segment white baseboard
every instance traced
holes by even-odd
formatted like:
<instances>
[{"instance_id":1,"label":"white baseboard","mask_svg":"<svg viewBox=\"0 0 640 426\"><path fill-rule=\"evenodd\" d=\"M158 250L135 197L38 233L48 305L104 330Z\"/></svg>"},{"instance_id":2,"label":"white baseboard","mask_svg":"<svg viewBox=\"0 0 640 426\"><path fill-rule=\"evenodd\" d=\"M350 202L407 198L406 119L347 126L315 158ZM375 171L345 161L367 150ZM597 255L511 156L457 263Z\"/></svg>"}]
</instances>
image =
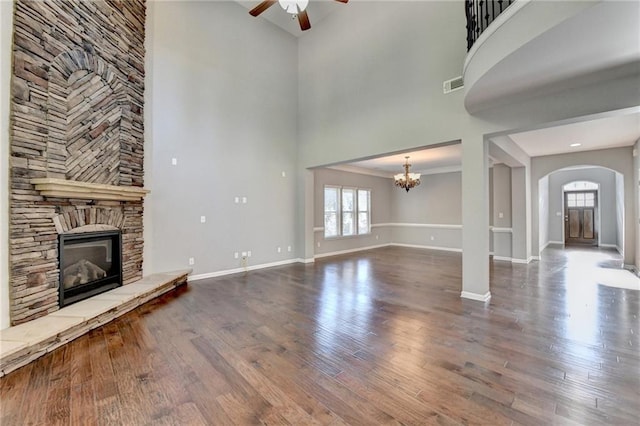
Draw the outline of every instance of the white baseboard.
<instances>
[{"instance_id":1,"label":"white baseboard","mask_svg":"<svg viewBox=\"0 0 640 426\"><path fill-rule=\"evenodd\" d=\"M513 263L522 264L526 264L530 263L532 259L526 259L512 258L511 261Z\"/></svg>"},{"instance_id":2,"label":"white baseboard","mask_svg":"<svg viewBox=\"0 0 640 426\"><path fill-rule=\"evenodd\" d=\"M504 261L511 262L512 260L512 258L511 257L499 256L494 255L493 258L493 260Z\"/></svg>"},{"instance_id":3,"label":"white baseboard","mask_svg":"<svg viewBox=\"0 0 640 426\"><path fill-rule=\"evenodd\" d=\"M531 256L527 259L527 263L530 263L532 261L538 261L540 260L540 256Z\"/></svg>"},{"instance_id":4,"label":"white baseboard","mask_svg":"<svg viewBox=\"0 0 640 426\"><path fill-rule=\"evenodd\" d=\"M337 251L319 254L314 255L314 259L328 257L356 252L368 250L385 247L391 244L381 244L379 245L368 246L351 249Z\"/></svg>"},{"instance_id":5,"label":"white baseboard","mask_svg":"<svg viewBox=\"0 0 640 426\"><path fill-rule=\"evenodd\" d=\"M303 258L299 258L295 260L299 263L308 264L316 262L314 258L301 259Z\"/></svg>"},{"instance_id":6,"label":"white baseboard","mask_svg":"<svg viewBox=\"0 0 640 426\"><path fill-rule=\"evenodd\" d=\"M234 274L250 271L273 267L286 265L295 263L299 263L301 259L287 259L289 260L280 261L257 265L252 265L245 268L237 268L206 273L193 275L188 276L188 281L194 281L217 277Z\"/></svg>"},{"instance_id":7,"label":"white baseboard","mask_svg":"<svg viewBox=\"0 0 640 426\"><path fill-rule=\"evenodd\" d=\"M472 300L486 302L490 300L491 296L491 295L490 291L487 291L484 295L465 291L461 291L461 298L464 298Z\"/></svg>"},{"instance_id":8,"label":"white baseboard","mask_svg":"<svg viewBox=\"0 0 640 426\"><path fill-rule=\"evenodd\" d=\"M392 243L389 244L389 246L405 247L412 248L428 249L432 250L436 250L452 252L462 252L462 249L458 248L441 247L437 246L416 245L412 244Z\"/></svg>"},{"instance_id":9,"label":"white baseboard","mask_svg":"<svg viewBox=\"0 0 640 426\"><path fill-rule=\"evenodd\" d=\"M564 241L554 241L550 240L547 244L547 246L552 244L557 245L564 245Z\"/></svg>"}]
</instances>

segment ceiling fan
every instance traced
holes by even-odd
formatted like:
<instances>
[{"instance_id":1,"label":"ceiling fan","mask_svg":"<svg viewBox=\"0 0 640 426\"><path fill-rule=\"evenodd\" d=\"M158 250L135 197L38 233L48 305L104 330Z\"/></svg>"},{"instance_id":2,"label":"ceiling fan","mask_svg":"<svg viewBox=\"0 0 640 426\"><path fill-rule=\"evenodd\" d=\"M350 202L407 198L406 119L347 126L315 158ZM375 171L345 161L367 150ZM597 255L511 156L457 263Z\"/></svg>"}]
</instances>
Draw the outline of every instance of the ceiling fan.
<instances>
[{"instance_id":1,"label":"ceiling fan","mask_svg":"<svg viewBox=\"0 0 640 426\"><path fill-rule=\"evenodd\" d=\"M249 12L252 16L256 17L262 13L274 4L279 3L282 8L288 13L297 16L301 30L305 31L311 28L311 25L306 10L309 0L264 0ZM334 0L341 3L346 3L350 0Z\"/></svg>"}]
</instances>

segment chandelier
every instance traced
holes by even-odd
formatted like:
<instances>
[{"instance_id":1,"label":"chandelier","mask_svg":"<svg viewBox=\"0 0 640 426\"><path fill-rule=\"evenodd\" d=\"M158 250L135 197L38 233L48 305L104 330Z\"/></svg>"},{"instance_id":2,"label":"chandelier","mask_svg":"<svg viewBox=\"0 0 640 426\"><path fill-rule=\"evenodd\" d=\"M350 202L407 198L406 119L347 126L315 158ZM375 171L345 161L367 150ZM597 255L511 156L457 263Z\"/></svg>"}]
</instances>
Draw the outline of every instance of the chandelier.
<instances>
[{"instance_id":1,"label":"chandelier","mask_svg":"<svg viewBox=\"0 0 640 426\"><path fill-rule=\"evenodd\" d=\"M394 176L395 185L401 188L405 188L407 192L412 188L420 184L420 173L410 173L409 170L411 164L408 163L409 156L406 156L406 162L404 166L405 170L405 173L399 173Z\"/></svg>"}]
</instances>

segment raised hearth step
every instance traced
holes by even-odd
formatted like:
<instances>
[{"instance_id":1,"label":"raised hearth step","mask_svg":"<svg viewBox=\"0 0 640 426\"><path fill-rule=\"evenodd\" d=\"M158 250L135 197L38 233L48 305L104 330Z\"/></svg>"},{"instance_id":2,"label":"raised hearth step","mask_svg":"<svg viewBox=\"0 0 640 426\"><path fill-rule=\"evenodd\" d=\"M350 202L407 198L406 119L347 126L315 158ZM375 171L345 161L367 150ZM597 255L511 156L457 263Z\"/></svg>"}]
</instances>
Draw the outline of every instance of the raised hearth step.
<instances>
[{"instance_id":1,"label":"raised hearth step","mask_svg":"<svg viewBox=\"0 0 640 426\"><path fill-rule=\"evenodd\" d=\"M190 269L149 275L134 283L125 285L66 307L45 316L26 323L0 330L0 377L36 359L97 327L102 325L126 313L152 299L178 286L186 283Z\"/></svg>"}]
</instances>

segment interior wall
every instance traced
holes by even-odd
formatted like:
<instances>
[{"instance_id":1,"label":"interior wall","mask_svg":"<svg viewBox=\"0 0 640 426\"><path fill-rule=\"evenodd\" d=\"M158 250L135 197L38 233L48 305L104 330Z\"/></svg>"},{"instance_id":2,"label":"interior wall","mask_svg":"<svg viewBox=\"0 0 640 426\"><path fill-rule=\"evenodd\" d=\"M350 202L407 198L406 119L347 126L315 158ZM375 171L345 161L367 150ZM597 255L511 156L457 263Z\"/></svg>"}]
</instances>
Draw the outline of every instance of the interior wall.
<instances>
[{"instance_id":1,"label":"interior wall","mask_svg":"<svg viewBox=\"0 0 640 426\"><path fill-rule=\"evenodd\" d=\"M549 243L549 176L544 176L539 180L538 187L538 198L539 224L538 241L541 252Z\"/></svg>"},{"instance_id":2,"label":"interior wall","mask_svg":"<svg viewBox=\"0 0 640 426\"><path fill-rule=\"evenodd\" d=\"M505 260L512 258L512 207L511 168L503 164L497 164L492 167L492 177L491 181L493 190L490 198L491 202L492 230L491 237L492 247L491 249L494 254L494 259L498 259L502 258Z\"/></svg>"},{"instance_id":3,"label":"interior wall","mask_svg":"<svg viewBox=\"0 0 640 426\"><path fill-rule=\"evenodd\" d=\"M297 42L294 37L264 20L248 18L247 9L234 2L155 2L150 19L154 26L150 33L149 54L153 59L153 72L148 75L148 94L152 115L146 126L152 139L150 212L153 248L149 254L155 271L192 267L196 278L243 267L242 259L234 257L235 252L251 252L246 267L295 261L296 188ZM189 258L193 258L195 265L189 265Z\"/></svg>"},{"instance_id":4,"label":"interior wall","mask_svg":"<svg viewBox=\"0 0 640 426\"><path fill-rule=\"evenodd\" d=\"M13 1L0 1L0 330L10 326L9 268L8 258L9 254L9 232L8 228L9 220L9 146L10 142L9 133L9 109L11 77L11 52L13 17Z\"/></svg>"},{"instance_id":5,"label":"interior wall","mask_svg":"<svg viewBox=\"0 0 640 426\"><path fill-rule=\"evenodd\" d=\"M528 196L528 176L530 167L511 167L511 198L512 202L511 207L511 250L512 260L521 263L527 263L530 255L527 248L530 244L530 235L529 237L530 228L528 219L529 211L527 204Z\"/></svg>"},{"instance_id":6,"label":"interior wall","mask_svg":"<svg viewBox=\"0 0 640 426\"><path fill-rule=\"evenodd\" d=\"M616 232L615 245L618 251L623 255L624 239L624 228L625 224L624 205L624 177L619 173L615 173L615 214Z\"/></svg>"},{"instance_id":7,"label":"interior wall","mask_svg":"<svg viewBox=\"0 0 640 426\"><path fill-rule=\"evenodd\" d=\"M563 202L563 186L573 181L587 181L597 183L599 187L599 196L598 205L599 217L595 219L599 224L599 241L602 246L616 246L618 227L616 220L616 205L618 201L616 186L616 173L610 170L601 168L582 168L574 170L563 170L549 174L549 209L548 214L549 242L564 244L563 223L564 219ZM624 198L620 201L623 205Z\"/></svg>"},{"instance_id":8,"label":"interior wall","mask_svg":"<svg viewBox=\"0 0 640 426\"><path fill-rule=\"evenodd\" d=\"M394 224L392 235L393 244L436 248L460 251L462 242L462 185L461 172L450 172L452 173L423 174L421 178L421 184L407 192L396 187L392 194L392 220Z\"/></svg>"},{"instance_id":9,"label":"interior wall","mask_svg":"<svg viewBox=\"0 0 640 426\"><path fill-rule=\"evenodd\" d=\"M640 188L640 157L639 153L640 147L640 139L634 144L632 153L633 157L633 206L634 216L633 225L635 229L635 262L636 270L640 265Z\"/></svg>"},{"instance_id":10,"label":"interior wall","mask_svg":"<svg viewBox=\"0 0 640 426\"><path fill-rule=\"evenodd\" d=\"M534 157L531 161L532 165L531 178L532 182L537 182L543 177L555 171L569 167L584 166L604 167L620 173L624 176L624 217L633 217L634 208L633 204L635 185L633 181L633 167L632 146L600 150L578 152L548 156ZM624 230L624 263L630 265L635 261L635 225L626 220ZM539 192L538 185L532 185L531 200L533 204L533 214L531 227L533 236L539 233L539 221L540 215L538 207ZM534 237L532 251L538 254L540 245Z\"/></svg>"},{"instance_id":11,"label":"interior wall","mask_svg":"<svg viewBox=\"0 0 640 426\"><path fill-rule=\"evenodd\" d=\"M466 113L463 104L464 91L443 94L442 82L461 74L466 52L465 17L460 4L446 1L428 2L378 2L367 1L349 3L299 39L299 81L300 167L319 166L442 142L460 140L465 130L473 129L475 120Z\"/></svg>"},{"instance_id":12,"label":"interior wall","mask_svg":"<svg viewBox=\"0 0 640 426\"><path fill-rule=\"evenodd\" d=\"M446 224L453 224L460 225L462 220L461 193L461 172L452 172L450 173L426 174L421 175L421 184L407 192L399 188L392 192L392 222L397 223Z\"/></svg>"}]
</instances>

